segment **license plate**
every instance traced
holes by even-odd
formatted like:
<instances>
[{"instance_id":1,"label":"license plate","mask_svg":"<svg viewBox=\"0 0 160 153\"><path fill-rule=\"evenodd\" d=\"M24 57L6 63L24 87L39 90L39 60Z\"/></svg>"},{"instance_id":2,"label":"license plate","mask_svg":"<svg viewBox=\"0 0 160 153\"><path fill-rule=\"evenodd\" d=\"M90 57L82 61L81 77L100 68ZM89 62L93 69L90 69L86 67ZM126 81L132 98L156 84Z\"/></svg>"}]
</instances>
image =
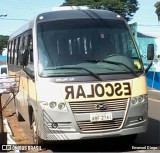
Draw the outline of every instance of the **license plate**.
<instances>
[{"instance_id":1,"label":"license plate","mask_svg":"<svg viewBox=\"0 0 160 153\"><path fill-rule=\"evenodd\" d=\"M112 113L110 112L101 112L99 113L91 113L90 116L90 121L93 122L104 121L113 120Z\"/></svg>"}]
</instances>

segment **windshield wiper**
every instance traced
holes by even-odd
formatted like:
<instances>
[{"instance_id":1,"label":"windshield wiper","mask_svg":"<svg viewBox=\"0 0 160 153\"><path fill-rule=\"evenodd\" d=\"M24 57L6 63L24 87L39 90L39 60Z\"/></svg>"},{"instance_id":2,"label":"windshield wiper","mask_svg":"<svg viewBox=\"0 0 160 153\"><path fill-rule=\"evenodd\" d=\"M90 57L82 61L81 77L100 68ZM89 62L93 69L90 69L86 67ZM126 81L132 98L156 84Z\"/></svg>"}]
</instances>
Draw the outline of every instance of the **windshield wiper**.
<instances>
[{"instance_id":1,"label":"windshield wiper","mask_svg":"<svg viewBox=\"0 0 160 153\"><path fill-rule=\"evenodd\" d=\"M131 71L133 75L137 77L139 76L129 67L123 63L115 62L115 61L101 60L85 60L88 62L99 63L97 62L103 63L107 63L117 65L121 65L125 67L130 70L130 73Z\"/></svg>"},{"instance_id":2,"label":"windshield wiper","mask_svg":"<svg viewBox=\"0 0 160 153\"><path fill-rule=\"evenodd\" d=\"M100 76L95 73L85 68L81 67L56 67L51 69L52 70L65 69L70 69L81 70L85 70L86 71L100 81L101 81L103 80L99 77ZM48 70L47 68L46 70Z\"/></svg>"}]
</instances>

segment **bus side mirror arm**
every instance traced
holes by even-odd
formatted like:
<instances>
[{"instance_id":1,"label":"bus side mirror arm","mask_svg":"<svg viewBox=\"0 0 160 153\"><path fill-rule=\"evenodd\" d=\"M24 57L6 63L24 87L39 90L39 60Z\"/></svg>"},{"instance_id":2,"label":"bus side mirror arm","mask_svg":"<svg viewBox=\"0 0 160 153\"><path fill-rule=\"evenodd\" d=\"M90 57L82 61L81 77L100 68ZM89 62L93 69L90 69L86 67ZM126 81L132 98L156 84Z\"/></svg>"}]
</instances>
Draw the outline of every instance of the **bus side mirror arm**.
<instances>
[{"instance_id":1,"label":"bus side mirror arm","mask_svg":"<svg viewBox=\"0 0 160 153\"><path fill-rule=\"evenodd\" d=\"M152 66L153 62L152 60L151 62L145 70L145 73L147 73L151 66Z\"/></svg>"}]
</instances>

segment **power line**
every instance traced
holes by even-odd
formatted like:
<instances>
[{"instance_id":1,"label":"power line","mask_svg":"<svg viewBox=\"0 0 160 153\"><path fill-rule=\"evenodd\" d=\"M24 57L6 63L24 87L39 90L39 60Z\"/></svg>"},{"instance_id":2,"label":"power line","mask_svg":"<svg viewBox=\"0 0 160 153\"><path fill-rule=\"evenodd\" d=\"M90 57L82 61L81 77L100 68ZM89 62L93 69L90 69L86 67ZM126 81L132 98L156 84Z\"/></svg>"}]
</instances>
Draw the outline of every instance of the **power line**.
<instances>
[{"instance_id":1,"label":"power line","mask_svg":"<svg viewBox=\"0 0 160 153\"><path fill-rule=\"evenodd\" d=\"M4 18L0 18L0 19L5 20L15 20L26 21L30 21L26 19L17 19L11 18L13 19Z\"/></svg>"},{"instance_id":2,"label":"power line","mask_svg":"<svg viewBox=\"0 0 160 153\"><path fill-rule=\"evenodd\" d=\"M139 24L136 26L140 26L153 27L160 27L160 25L147 25Z\"/></svg>"}]
</instances>

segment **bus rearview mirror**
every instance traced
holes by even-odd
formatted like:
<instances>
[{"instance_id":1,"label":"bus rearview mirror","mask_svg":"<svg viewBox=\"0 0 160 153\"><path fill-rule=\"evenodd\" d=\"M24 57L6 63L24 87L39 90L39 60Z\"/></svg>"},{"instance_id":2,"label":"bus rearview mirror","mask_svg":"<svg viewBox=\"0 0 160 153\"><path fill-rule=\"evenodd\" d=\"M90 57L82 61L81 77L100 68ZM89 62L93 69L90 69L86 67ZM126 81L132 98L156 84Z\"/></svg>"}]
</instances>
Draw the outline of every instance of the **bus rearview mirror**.
<instances>
[{"instance_id":1,"label":"bus rearview mirror","mask_svg":"<svg viewBox=\"0 0 160 153\"><path fill-rule=\"evenodd\" d=\"M147 49L147 60L153 60L154 58L154 44L148 44Z\"/></svg>"},{"instance_id":2,"label":"bus rearview mirror","mask_svg":"<svg viewBox=\"0 0 160 153\"><path fill-rule=\"evenodd\" d=\"M145 73L147 73L152 65L153 64L154 56L154 44L148 44L147 49L147 60L151 60L150 64L149 64L145 70Z\"/></svg>"}]
</instances>

